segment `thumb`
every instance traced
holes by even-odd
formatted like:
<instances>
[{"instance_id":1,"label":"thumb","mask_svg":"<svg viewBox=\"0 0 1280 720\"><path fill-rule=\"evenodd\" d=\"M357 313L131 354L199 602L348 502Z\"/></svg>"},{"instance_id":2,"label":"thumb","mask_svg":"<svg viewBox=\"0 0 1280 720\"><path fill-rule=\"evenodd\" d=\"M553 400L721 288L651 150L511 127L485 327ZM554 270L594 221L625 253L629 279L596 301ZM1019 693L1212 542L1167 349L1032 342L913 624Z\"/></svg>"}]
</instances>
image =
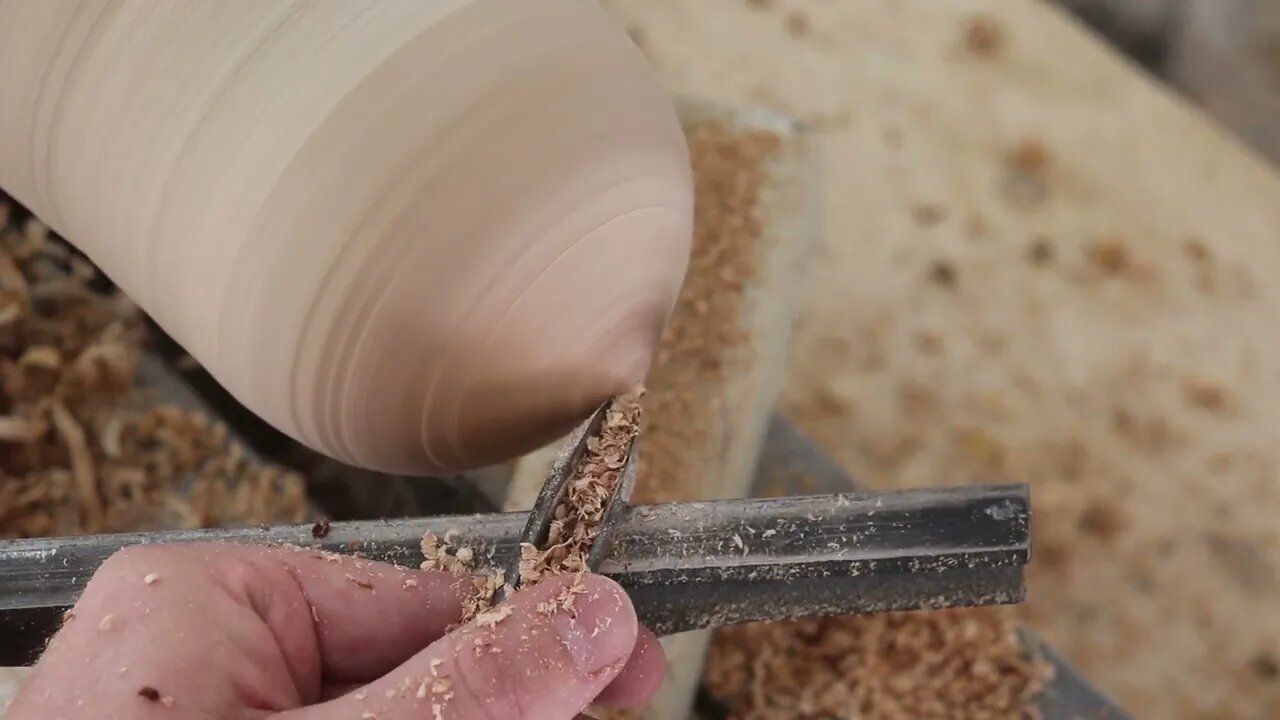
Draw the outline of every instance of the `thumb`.
<instances>
[{"instance_id":1,"label":"thumb","mask_svg":"<svg viewBox=\"0 0 1280 720\"><path fill-rule=\"evenodd\" d=\"M638 622L629 598L616 583L599 575L555 577L514 594L508 602L439 640L384 677L360 689L323 704L278 715L277 720L411 720L488 720L495 717L513 720L572 720L597 697L623 668L638 640Z\"/></svg>"}]
</instances>

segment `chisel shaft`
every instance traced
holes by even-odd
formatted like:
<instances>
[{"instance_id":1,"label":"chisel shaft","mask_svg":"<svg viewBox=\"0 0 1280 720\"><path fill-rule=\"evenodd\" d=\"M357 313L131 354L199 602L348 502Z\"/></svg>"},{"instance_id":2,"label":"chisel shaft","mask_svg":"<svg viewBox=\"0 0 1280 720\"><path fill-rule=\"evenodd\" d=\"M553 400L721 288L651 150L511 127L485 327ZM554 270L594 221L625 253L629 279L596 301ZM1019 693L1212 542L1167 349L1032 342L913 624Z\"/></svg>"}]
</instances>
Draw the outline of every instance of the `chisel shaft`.
<instances>
[{"instance_id":1,"label":"chisel shaft","mask_svg":"<svg viewBox=\"0 0 1280 720\"><path fill-rule=\"evenodd\" d=\"M657 633L666 634L744 622L816 615L1010 603L1023 599L1023 570L1030 553L1028 492L1025 486L1015 485L633 506L625 509L599 571L619 582L633 598L640 620ZM136 544L222 541L274 544L357 554L375 560L416 567L422 560L419 543L424 533L451 534L454 543L471 545L490 567L502 569L518 551L527 512L331 524L321 538L306 525L230 530L175 531L0 542L0 664L30 661L100 564L117 549Z\"/></svg>"}]
</instances>

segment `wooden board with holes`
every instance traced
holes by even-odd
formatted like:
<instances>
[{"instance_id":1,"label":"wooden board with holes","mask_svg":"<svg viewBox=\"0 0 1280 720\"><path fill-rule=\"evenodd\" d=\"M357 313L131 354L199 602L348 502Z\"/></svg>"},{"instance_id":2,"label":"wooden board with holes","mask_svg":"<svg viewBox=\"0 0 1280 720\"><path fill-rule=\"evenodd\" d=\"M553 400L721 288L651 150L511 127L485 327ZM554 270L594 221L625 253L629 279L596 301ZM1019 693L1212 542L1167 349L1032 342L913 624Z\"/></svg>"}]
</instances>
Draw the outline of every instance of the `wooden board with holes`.
<instances>
[{"instance_id":1,"label":"wooden board with holes","mask_svg":"<svg viewBox=\"0 0 1280 720\"><path fill-rule=\"evenodd\" d=\"M724 107L690 100L681 103L680 112L691 144L697 201L691 268L647 386L636 503L739 497L748 494L761 441L782 380L787 346L810 248L816 232L815 176L809 139L790 119L753 109ZM644 716L661 719L686 717L696 691L709 634L699 631L663 639L670 666L664 689ZM530 508L558 446L550 446L518 462L505 506L511 510Z\"/></svg>"},{"instance_id":2,"label":"wooden board with holes","mask_svg":"<svg viewBox=\"0 0 1280 720\"><path fill-rule=\"evenodd\" d=\"M1032 482L1036 537L1025 616L1047 639L1138 718L1274 717L1280 710L1280 447L1273 441L1280 422L1280 287L1268 280L1280 272L1280 183L1271 168L1182 100L1134 68L1059 9L1029 0L815 2L804 0L606 0L675 90L724 101L760 103L804 120L819 133L823 152L823 240L817 253L791 356L782 410L862 481L878 488L1005 480Z\"/></svg>"}]
</instances>

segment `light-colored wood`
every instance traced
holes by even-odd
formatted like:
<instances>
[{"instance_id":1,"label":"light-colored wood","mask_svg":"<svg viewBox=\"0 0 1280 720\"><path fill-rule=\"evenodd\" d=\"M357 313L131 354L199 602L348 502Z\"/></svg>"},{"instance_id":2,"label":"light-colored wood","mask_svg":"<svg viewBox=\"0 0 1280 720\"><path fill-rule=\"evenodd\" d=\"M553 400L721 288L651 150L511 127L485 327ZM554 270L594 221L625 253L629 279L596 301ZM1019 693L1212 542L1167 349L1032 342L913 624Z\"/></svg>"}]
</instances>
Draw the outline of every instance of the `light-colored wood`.
<instances>
[{"instance_id":1,"label":"light-colored wood","mask_svg":"<svg viewBox=\"0 0 1280 720\"><path fill-rule=\"evenodd\" d=\"M705 388L697 401L721 403L712 415L715 427L704 435L708 446L690 447L690 453L706 455L689 464L707 471L707 475L687 478L687 485L673 493L665 487L663 495L677 495L686 501L747 496L767 423L783 379L787 347L816 230L816 164L809 136L789 119L753 108L734 108L687 98L677 105L686 128L706 119L720 120L733 132L767 130L780 138L778 152L766 165L759 212L764 227L754 250L758 271L745 285L741 326L749 338L738 348L729 348L725 367L732 368L717 386ZM668 662L667 678L657 699L645 710L645 717L659 720L687 717L701 677L701 670L710 637L708 632L691 632L662 639ZM516 466L506 505L508 511L530 508L559 447L552 444L523 458ZM648 489L638 485L636 495L643 496Z\"/></svg>"},{"instance_id":2,"label":"light-colored wood","mask_svg":"<svg viewBox=\"0 0 1280 720\"><path fill-rule=\"evenodd\" d=\"M329 0L172 0L0 0L0 185L84 251L244 404L296 439L351 464L404 475L442 473L509 460L571 427L595 405L643 380L686 264L692 207L687 152L670 102L635 46L592 0Z\"/></svg>"},{"instance_id":3,"label":"light-colored wood","mask_svg":"<svg viewBox=\"0 0 1280 720\"><path fill-rule=\"evenodd\" d=\"M1280 684L1266 679L1280 646L1280 373L1280 285L1280 182L1268 167L1196 110L1136 70L1058 9L1029 0L868 0L864 2L673 0L610 0L605 4L627 23L674 90L732 102L758 102L807 120L824 135L824 235L794 342L784 408L805 430L868 485L890 487L998 480L1032 482L1036 540L1027 613L1034 626L1140 718L1263 718L1280 713ZM969 22L987 16L999 39L992 54L975 53L968 43ZM1014 177L1011 155L1034 168L1043 147L1042 198Z\"/></svg>"}]
</instances>

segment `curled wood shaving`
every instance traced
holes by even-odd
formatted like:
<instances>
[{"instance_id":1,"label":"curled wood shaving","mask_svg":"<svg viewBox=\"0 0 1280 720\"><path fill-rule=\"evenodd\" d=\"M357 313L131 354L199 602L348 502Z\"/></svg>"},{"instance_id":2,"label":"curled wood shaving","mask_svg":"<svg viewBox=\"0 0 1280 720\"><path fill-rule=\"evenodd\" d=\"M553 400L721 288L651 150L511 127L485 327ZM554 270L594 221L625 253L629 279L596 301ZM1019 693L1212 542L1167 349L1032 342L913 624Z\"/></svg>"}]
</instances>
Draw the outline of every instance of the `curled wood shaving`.
<instances>
[{"instance_id":1,"label":"curled wood shaving","mask_svg":"<svg viewBox=\"0 0 1280 720\"><path fill-rule=\"evenodd\" d=\"M503 578L500 572L494 570L473 577L473 592L463 603L463 614L457 625L464 625L475 619L483 613L494 607L494 599L498 591L504 584Z\"/></svg>"},{"instance_id":2,"label":"curled wood shaving","mask_svg":"<svg viewBox=\"0 0 1280 720\"><path fill-rule=\"evenodd\" d=\"M304 483L298 475L250 462L222 426L200 413L158 405L134 384L145 335L141 312L118 292L94 290L93 283L103 282L95 269L33 219L20 228L8 223L9 207L0 201L0 310L0 537L29 537L301 521L307 514Z\"/></svg>"},{"instance_id":3,"label":"curled wood shaving","mask_svg":"<svg viewBox=\"0 0 1280 720\"><path fill-rule=\"evenodd\" d=\"M581 573L577 573L571 583L562 587L560 591L549 600L541 602L537 605L537 611L548 616L560 611L567 611L572 609L578 596L587 593L586 587L580 581Z\"/></svg>"},{"instance_id":4,"label":"curled wood shaving","mask_svg":"<svg viewBox=\"0 0 1280 720\"><path fill-rule=\"evenodd\" d=\"M535 583L545 576L588 572L587 557L598 534L609 502L617 491L630 450L640 430L641 400L645 391L638 389L632 393L618 397L607 409L599 430L585 440L585 451L573 470L562 500L554 512L546 548L543 552L526 543L521 548L520 580L523 585Z\"/></svg>"},{"instance_id":5,"label":"curled wood shaving","mask_svg":"<svg viewBox=\"0 0 1280 720\"><path fill-rule=\"evenodd\" d=\"M478 613L475 619L477 624L483 627L493 627L511 615L513 611L510 605L504 605Z\"/></svg>"},{"instance_id":6,"label":"curled wood shaving","mask_svg":"<svg viewBox=\"0 0 1280 720\"><path fill-rule=\"evenodd\" d=\"M35 418L5 416L0 418L0 442L23 444L33 443L43 437L48 430L48 423L41 419Z\"/></svg>"},{"instance_id":7,"label":"curled wood shaving","mask_svg":"<svg viewBox=\"0 0 1280 720\"><path fill-rule=\"evenodd\" d=\"M83 526L88 533L97 532L103 525L104 512L102 500L95 477L93 459L83 428L60 401L55 401L51 407L53 425L65 445L69 455L72 473L80 495Z\"/></svg>"}]
</instances>

